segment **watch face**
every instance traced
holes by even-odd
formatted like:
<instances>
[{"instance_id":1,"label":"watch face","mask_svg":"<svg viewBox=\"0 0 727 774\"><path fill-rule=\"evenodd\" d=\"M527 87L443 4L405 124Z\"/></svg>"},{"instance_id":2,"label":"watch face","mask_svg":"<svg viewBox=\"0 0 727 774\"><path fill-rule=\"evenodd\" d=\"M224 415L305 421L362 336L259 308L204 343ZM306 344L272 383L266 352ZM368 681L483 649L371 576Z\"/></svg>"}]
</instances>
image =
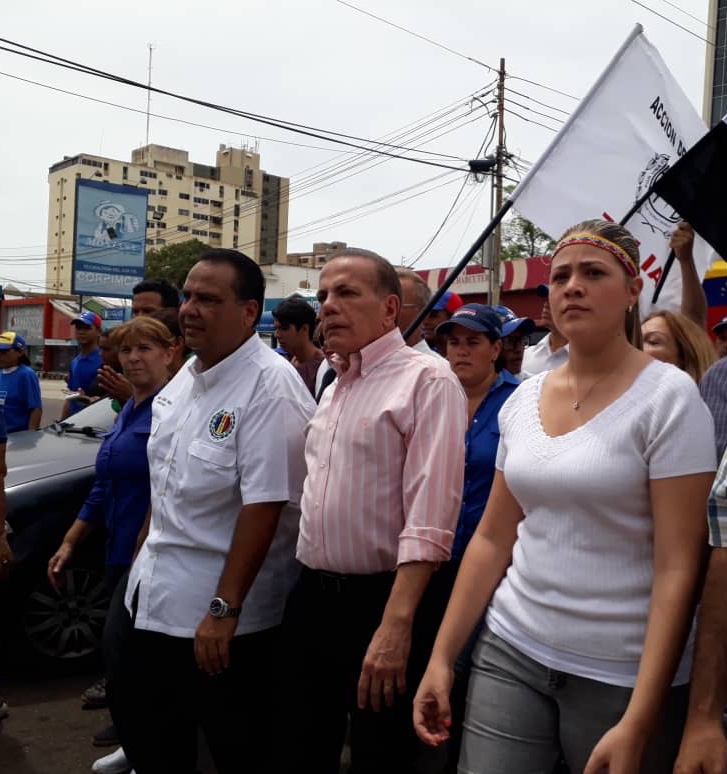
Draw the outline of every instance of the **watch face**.
<instances>
[{"instance_id":1,"label":"watch face","mask_svg":"<svg viewBox=\"0 0 727 774\"><path fill-rule=\"evenodd\" d=\"M222 599L218 598L213 598L210 603L209 610L210 614L214 617L218 617L224 615L225 609L227 606Z\"/></svg>"}]
</instances>

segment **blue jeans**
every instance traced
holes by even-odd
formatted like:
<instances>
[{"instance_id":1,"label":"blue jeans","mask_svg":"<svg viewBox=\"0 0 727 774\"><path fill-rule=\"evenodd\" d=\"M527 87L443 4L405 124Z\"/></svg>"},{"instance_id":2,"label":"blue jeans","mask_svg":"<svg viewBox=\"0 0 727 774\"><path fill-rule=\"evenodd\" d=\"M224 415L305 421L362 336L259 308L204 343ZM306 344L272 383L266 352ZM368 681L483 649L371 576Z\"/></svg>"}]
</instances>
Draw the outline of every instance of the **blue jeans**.
<instances>
[{"instance_id":1,"label":"blue jeans","mask_svg":"<svg viewBox=\"0 0 727 774\"><path fill-rule=\"evenodd\" d=\"M551 774L562 754L571 773L582 772L594 747L604 733L622 718L633 689L603 683L547 668L526 656L485 628L473 655L461 751L458 766L458 774ZM641 768L642 774L666 774L672 771L680 743L688 702L688 685L670 689L654 734L648 742Z\"/></svg>"}]
</instances>

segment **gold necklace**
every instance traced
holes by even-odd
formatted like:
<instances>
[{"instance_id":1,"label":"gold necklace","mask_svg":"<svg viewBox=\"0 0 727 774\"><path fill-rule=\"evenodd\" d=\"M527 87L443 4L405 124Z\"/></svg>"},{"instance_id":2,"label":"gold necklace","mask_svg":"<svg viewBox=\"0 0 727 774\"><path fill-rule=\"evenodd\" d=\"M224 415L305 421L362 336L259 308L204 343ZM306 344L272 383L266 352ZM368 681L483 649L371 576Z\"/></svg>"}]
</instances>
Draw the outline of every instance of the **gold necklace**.
<instances>
[{"instance_id":1,"label":"gold necklace","mask_svg":"<svg viewBox=\"0 0 727 774\"><path fill-rule=\"evenodd\" d=\"M567 372L567 382L568 390L574 398L570 405L576 411L580 409L582 403L586 401L593 390L596 386L613 372L608 372L592 383L583 398L579 400L571 388L570 373L570 367Z\"/></svg>"}]
</instances>

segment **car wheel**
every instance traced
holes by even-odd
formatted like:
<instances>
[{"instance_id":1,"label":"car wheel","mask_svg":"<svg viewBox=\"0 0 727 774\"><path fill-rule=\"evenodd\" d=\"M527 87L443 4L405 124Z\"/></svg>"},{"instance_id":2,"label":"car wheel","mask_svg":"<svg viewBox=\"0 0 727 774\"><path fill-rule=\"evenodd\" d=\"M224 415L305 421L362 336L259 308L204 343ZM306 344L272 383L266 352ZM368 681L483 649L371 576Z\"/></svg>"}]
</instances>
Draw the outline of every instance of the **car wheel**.
<instances>
[{"instance_id":1,"label":"car wheel","mask_svg":"<svg viewBox=\"0 0 727 774\"><path fill-rule=\"evenodd\" d=\"M65 585L57 592L46 580L39 581L27 597L22 619L22 627L26 642L38 654L49 659L69 661L83 659L98 653L101 649L103 628L108 604L108 600L102 572L74 567L64 570Z\"/></svg>"}]
</instances>

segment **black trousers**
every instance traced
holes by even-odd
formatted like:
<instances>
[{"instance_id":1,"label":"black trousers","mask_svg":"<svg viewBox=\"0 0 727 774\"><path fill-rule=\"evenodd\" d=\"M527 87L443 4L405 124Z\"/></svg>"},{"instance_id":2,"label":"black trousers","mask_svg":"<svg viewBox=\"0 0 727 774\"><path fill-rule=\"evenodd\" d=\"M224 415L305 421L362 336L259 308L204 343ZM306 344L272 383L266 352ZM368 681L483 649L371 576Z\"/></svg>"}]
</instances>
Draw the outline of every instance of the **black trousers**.
<instances>
[{"instance_id":1,"label":"black trousers","mask_svg":"<svg viewBox=\"0 0 727 774\"><path fill-rule=\"evenodd\" d=\"M408 661L406 694L398 697L393 707L376 712L369 708L362 710L357 707L357 686L366 650L381 620L394 580L394 573L359 576L338 576L305 568L289 599L283 623L284 652L279 673L283 680L277 692L279 702L276 714L286 739L275 769L280 774L309 771L319 774L337 774L347 726L350 717L351 774L407 774L421 770L421 758L427 756L414 732L412 720L412 700L428 660L442 613L442 602L425 595L420 604L413 628L411 653Z\"/></svg>"},{"instance_id":2,"label":"black trousers","mask_svg":"<svg viewBox=\"0 0 727 774\"><path fill-rule=\"evenodd\" d=\"M115 655L108 695L111 714L125 753L137 774L195 774L197 758L197 729L201 728L218 774L259 774L269 772L273 725L270 715L270 678L279 637L279 627L236 637L231 644L230 667L220 675L209 676L201 672L196 665L192 639L174 637L154 632L134 629L123 645L123 652Z\"/></svg>"}]
</instances>

